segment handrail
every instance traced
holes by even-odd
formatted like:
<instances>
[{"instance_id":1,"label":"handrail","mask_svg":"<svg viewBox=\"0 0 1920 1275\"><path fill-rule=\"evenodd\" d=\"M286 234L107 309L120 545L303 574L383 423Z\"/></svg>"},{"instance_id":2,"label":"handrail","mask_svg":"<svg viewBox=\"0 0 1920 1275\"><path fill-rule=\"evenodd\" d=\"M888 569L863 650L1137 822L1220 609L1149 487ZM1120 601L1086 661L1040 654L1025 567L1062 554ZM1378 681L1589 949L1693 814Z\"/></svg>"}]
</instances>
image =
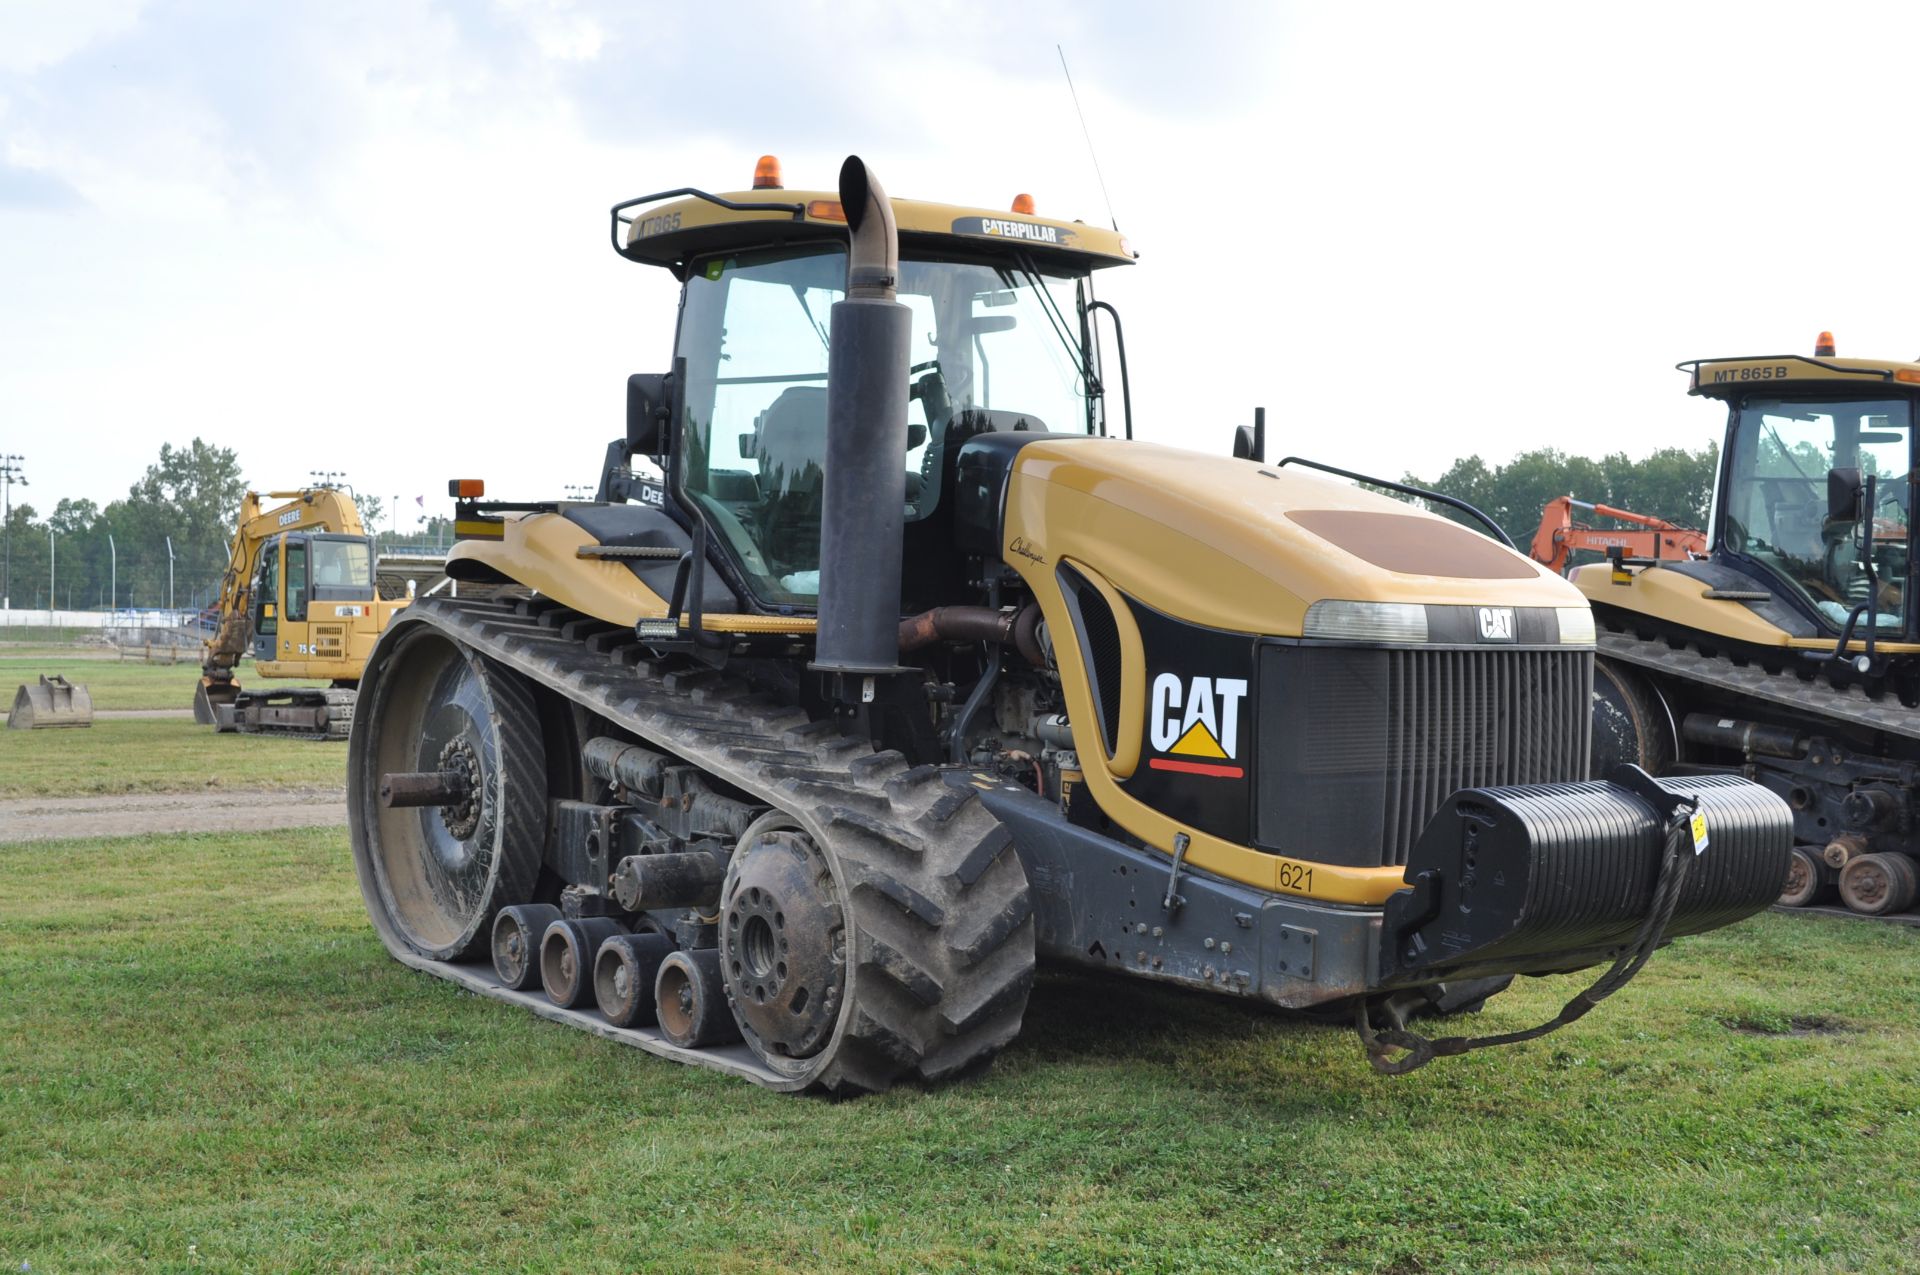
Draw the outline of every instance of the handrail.
<instances>
[{"instance_id":1,"label":"handrail","mask_svg":"<svg viewBox=\"0 0 1920 1275\"><path fill-rule=\"evenodd\" d=\"M1104 311L1109 317L1114 328L1122 383L1125 438L1129 440L1133 439L1133 421L1131 409L1130 382L1128 373L1123 330L1118 312L1111 304L1102 300L1094 300L1086 307L1091 311Z\"/></svg>"},{"instance_id":2,"label":"handrail","mask_svg":"<svg viewBox=\"0 0 1920 1275\"><path fill-rule=\"evenodd\" d=\"M764 202L739 202L730 200L693 187L682 187L630 199L614 205L610 210L610 240L615 251L624 257L629 254L620 241L620 226L632 223L633 218L622 219L619 214L628 209L663 200L684 197L694 197L714 204L729 211L744 212L780 212L790 214L794 221L804 221L806 213L805 205L798 203Z\"/></svg>"},{"instance_id":3,"label":"handrail","mask_svg":"<svg viewBox=\"0 0 1920 1275\"><path fill-rule=\"evenodd\" d=\"M1362 483L1382 488L1420 499L1436 502L1455 508L1475 518L1487 528L1491 536L1506 547L1518 551L1515 543L1489 515L1467 502L1438 492L1342 469L1298 456L1289 456L1277 462L1276 468L1297 464Z\"/></svg>"}]
</instances>

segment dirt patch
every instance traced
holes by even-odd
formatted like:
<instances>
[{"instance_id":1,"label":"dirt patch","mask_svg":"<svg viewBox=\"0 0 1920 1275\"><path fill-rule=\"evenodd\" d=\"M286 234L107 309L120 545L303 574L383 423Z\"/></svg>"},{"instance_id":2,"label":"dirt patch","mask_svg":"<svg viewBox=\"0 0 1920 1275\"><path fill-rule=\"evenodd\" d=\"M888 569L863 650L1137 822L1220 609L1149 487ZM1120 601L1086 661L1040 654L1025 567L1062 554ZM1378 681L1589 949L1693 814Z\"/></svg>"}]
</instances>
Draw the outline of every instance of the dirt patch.
<instances>
[{"instance_id":1,"label":"dirt patch","mask_svg":"<svg viewBox=\"0 0 1920 1275\"><path fill-rule=\"evenodd\" d=\"M1796 1016L1788 1017L1758 1016L1744 1017L1721 1020L1731 1030L1744 1034L1766 1036L1793 1036L1798 1037L1850 1033L1859 1029L1840 1020L1822 1016Z\"/></svg>"},{"instance_id":2,"label":"dirt patch","mask_svg":"<svg viewBox=\"0 0 1920 1275\"><path fill-rule=\"evenodd\" d=\"M134 794L73 798L27 798L0 800L0 843L73 838L97 838L205 831L240 831L343 825L347 818L345 789L316 787L274 790L211 790L199 793Z\"/></svg>"}]
</instances>

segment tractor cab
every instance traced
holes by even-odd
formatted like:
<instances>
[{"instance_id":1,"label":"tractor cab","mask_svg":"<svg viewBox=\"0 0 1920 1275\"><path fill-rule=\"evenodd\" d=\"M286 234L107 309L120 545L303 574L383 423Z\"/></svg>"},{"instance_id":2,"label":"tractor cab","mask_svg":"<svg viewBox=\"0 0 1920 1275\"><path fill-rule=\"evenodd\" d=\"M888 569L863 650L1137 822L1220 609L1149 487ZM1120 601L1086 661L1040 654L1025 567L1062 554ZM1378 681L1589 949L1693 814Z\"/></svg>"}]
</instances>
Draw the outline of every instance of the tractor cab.
<instances>
[{"instance_id":1,"label":"tractor cab","mask_svg":"<svg viewBox=\"0 0 1920 1275\"><path fill-rule=\"evenodd\" d=\"M1782 626L1804 638L1891 641L1912 640L1915 634L1910 598L1913 562L1914 399L1920 392L1920 365L1835 358L1825 333L1817 355L1691 363L1694 393L1724 400L1729 413L1713 532L1714 559L1753 581L1750 592L1769 594L1777 622L1792 617L1802 622Z\"/></svg>"},{"instance_id":2,"label":"tractor cab","mask_svg":"<svg viewBox=\"0 0 1920 1275\"><path fill-rule=\"evenodd\" d=\"M653 456L665 472L673 503L705 523L718 558L746 608L785 613L815 609L820 591L821 513L828 438L826 389L833 308L847 290L847 217L836 192L783 190L776 163L763 159L753 191L719 195L684 190L642 198L614 209L614 247L631 260L665 267L684 282L672 377L660 377L662 428L629 427L629 452ZM1116 232L1036 217L1030 197L1021 195L1008 212L905 200L892 200L901 246L894 294L910 313L907 451L894 489L905 510L907 594L951 595L952 508L959 446L985 433L1103 435L1110 429L1094 330L1093 270L1132 262L1132 250Z\"/></svg>"}]
</instances>

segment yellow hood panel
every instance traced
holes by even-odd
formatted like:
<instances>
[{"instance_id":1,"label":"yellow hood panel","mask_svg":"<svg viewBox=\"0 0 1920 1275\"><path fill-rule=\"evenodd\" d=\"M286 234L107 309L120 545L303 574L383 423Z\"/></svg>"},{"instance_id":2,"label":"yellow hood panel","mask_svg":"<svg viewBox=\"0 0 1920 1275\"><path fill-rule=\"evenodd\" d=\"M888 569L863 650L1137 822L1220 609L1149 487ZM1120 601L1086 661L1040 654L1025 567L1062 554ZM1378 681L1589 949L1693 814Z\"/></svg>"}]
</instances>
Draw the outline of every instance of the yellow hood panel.
<instances>
[{"instance_id":1,"label":"yellow hood panel","mask_svg":"<svg viewBox=\"0 0 1920 1275\"><path fill-rule=\"evenodd\" d=\"M1008 495L1005 533L1051 564L1064 556L1092 564L1120 590L1166 613L1211 627L1278 636L1298 636L1309 604L1322 599L1489 606L1579 607L1583 599L1568 583L1529 560L1450 520L1344 483L1301 472L1145 443L1091 439L1035 442L1020 451ZM1008 556L1025 575L1037 564L1023 555Z\"/></svg>"}]
</instances>

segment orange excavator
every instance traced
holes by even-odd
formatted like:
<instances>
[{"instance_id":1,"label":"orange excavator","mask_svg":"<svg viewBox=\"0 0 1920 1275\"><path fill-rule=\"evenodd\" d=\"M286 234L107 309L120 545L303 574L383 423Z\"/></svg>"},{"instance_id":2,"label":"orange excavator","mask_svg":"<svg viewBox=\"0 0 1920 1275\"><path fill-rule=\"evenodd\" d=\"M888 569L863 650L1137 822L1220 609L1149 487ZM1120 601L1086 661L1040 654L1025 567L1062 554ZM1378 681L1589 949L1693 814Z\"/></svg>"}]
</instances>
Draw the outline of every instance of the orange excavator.
<instances>
[{"instance_id":1,"label":"orange excavator","mask_svg":"<svg viewBox=\"0 0 1920 1275\"><path fill-rule=\"evenodd\" d=\"M1681 526L1653 516L1636 513L1601 504L1583 502L1568 494L1547 503L1531 545L1530 556L1557 574L1565 575L1573 552L1583 550L1601 553L1611 558L1669 561L1707 557L1708 547L1705 531ZM1601 530L1575 522L1575 509L1599 517L1636 524L1646 530Z\"/></svg>"}]
</instances>

